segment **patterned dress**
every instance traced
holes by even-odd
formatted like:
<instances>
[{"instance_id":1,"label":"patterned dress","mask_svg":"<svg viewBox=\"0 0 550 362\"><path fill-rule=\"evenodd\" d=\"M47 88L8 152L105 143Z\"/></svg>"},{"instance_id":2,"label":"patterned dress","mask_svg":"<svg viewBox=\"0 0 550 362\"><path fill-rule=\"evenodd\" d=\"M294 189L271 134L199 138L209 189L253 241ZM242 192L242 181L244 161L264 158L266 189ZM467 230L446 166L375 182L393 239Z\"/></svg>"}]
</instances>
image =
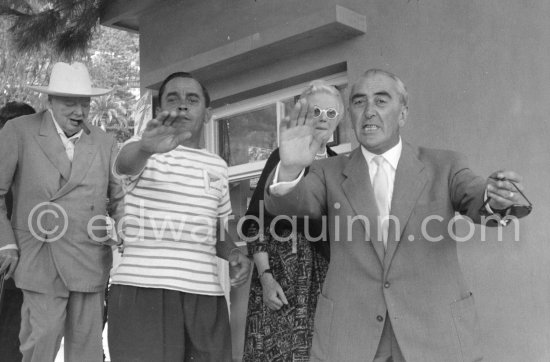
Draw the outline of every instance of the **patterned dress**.
<instances>
[{"instance_id":1,"label":"patterned dress","mask_svg":"<svg viewBox=\"0 0 550 362\"><path fill-rule=\"evenodd\" d=\"M270 310L264 303L262 287L256 267L254 269L251 283L247 316L243 362L282 361L308 361L313 332L313 324L317 300L328 268L329 250L328 241L324 240L310 242L305 237L302 219L298 223L298 232L295 241L279 241L289 236L292 230L290 224L279 221L275 230L279 238L275 239L270 233L269 225L273 217L264 210L264 237L248 244L249 253L268 252L269 266L273 273L274 279L279 283L289 303L277 311ZM266 180L279 161L279 153L277 148L270 156L263 171L246 214L259 216L259 209L262 204ZM257 235L260 230L257 223L253 221L248 221L243 224L243 233L250 237ZM308 233L314 239L322 233L321 225L310 222ZM328 149L328 156L336 155L333 151Z\"/></svg>"}]
</instances>

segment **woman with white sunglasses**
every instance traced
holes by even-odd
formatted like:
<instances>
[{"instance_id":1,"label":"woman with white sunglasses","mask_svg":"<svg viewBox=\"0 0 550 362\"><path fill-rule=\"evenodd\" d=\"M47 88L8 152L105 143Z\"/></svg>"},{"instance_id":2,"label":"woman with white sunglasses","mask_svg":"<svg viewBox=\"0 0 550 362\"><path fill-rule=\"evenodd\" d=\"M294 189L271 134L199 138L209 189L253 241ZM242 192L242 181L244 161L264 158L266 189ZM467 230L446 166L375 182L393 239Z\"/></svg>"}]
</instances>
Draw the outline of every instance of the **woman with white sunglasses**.
<instances>
[{"instance_id":1,"label":"woman with white sunglasses","mask_svg":"<svg viewBox=\"0 0 550 362\"><path fill-rule=\"evenodd\" d=\"M326 231L323 232L321 223L310 220L299 219L294 225L287 220L278 220L271 229L272 222L276 215L271 215L264 209L263 202L265 184L269 175L279 162L279 148L270 155L251 200L246 215L263 216L263 229L253 220L248 220L244 223L241 231L253 242L248 243L249 253L253 256L256 267L252 277L248 307L243 362L308 360L313 332L313 323L317 299L326 274L330 254ZM315 128L315 138L320 144L316 159L322 159L336 155L327 145L344 114L344 106L339 90L323 81L318 80L310 83L301 95L286 122L296 122L307 123Z\"/></svg>"}]
</instances>

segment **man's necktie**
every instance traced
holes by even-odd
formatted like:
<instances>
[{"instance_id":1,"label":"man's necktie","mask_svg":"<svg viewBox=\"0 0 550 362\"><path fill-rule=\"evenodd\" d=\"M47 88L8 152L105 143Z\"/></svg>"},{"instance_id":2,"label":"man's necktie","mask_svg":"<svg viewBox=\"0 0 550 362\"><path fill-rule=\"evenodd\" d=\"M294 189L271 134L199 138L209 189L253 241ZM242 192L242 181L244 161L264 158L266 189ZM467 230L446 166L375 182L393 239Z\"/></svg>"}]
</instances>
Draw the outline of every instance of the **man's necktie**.
<instances>
[{"instance_id":1,"label":"man's necktie","mask_svg":"<svg viewBox=\"0 0 550 362\"><path fill-rule=\"evenodd\" d=\"M390 210L389 195L389 179L384 167L385 159L379 155L374 157L373 161L377 164L377 170L373 180L373 187L376 201L379 213L379 217L378 224L383 236L384 247L387 247L388 230L389 220L385 220L389 215Z\"/></svg>"},{"instance_id":2,"label":"man's necktie","mask_svg":"<svg viewBox=\"0 0 550 362\"><path fill-rule=\"evenodd\" d=\"M69 138L67 143L66 146L66 152L68 157L71 162L73 161L75 145L79 138Z\"/></svg>"}]
</instances>

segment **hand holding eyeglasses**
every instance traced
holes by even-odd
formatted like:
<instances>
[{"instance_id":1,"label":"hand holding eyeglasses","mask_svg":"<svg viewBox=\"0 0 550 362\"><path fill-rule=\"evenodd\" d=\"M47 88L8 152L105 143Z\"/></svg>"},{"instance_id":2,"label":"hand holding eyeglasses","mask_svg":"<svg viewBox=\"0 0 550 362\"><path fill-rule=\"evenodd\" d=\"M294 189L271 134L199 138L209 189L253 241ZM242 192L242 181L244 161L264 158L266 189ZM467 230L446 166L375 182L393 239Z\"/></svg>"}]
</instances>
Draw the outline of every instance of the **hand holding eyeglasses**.
<instances>
[{"instance_id":1,"label":"hand holding eyeglasses","mask_svg":"<svg viewBox=\"0 0 550 362\"><path fill-rule=\"evenodd\" d=\"M523 186L521 183L522 177L518 174L512 171L497 171L490 175L487 182L487 198L482 207L483 210L487 204L495 211L500 211L505 215L510 215L518 217L522 217L528 215L532 209L532 205L523 192Z\"/></svg>"}]
</instances>

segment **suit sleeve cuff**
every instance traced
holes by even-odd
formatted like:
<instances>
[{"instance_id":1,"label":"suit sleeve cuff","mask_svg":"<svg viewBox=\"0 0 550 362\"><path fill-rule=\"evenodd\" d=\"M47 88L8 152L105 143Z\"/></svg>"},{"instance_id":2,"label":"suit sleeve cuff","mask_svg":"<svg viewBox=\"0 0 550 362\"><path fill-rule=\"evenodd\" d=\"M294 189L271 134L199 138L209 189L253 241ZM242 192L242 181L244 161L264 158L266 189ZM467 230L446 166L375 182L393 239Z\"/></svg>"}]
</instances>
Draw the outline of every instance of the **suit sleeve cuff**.
<instances>
[{"instance_id":1,"label":"suit sleeve cuff","mask_svg":"<svg viewBox=\"0 0 550 362\"><path fill-rule=\"evenodd\" d=\"M489 204L490 203L486 202L488 197L487 194L487 190L486 188L484 192L484 196L483 200L485 204L486 201L485 208L486 210L489 215L493 215L495 213L489 205Z\"/></svg>"},{"instance_id":2,"label":"suit sleeve cuff","mask_svg":"<svg viewBox=\"0 0 550 362\"><path fill-rule=\"evenodd\" d=\"M16 244L8 244L8 245L1 247L0 246L0 251L7 250L19 250Z\"/></svg>"},{"instance_id":3,"label":"suit sleeve cuff","mask_svg":"<svg viewBox=\"0 0 550 362\"><path fill-rule=\"evenodd\" d=\"M274 176L272 185L270 185L270 191L272 195L278 196L282 196L290 192L299 182L303 177L305 170L302 170L296 179L292 181L282 182L278 182L279 175L280 161L276 168Z\"/></svg>"},{"instance_id":4,"label":"suit sleeve cuff","mask_svg":"<svg viewBox=\"0 0 550 362\"><path fill-rule=\"evenodd\" d=\"M488 198L487 193L488 195L487 189L485 189L484 196L485 208L487 215L493 215L497 214L502 218L497 222L503 226L507 226L510 221L510 220L500 213L498 211L496 212L490 207L488 202L485 201L487 201Z\"/></svg>"}]
</instances>

